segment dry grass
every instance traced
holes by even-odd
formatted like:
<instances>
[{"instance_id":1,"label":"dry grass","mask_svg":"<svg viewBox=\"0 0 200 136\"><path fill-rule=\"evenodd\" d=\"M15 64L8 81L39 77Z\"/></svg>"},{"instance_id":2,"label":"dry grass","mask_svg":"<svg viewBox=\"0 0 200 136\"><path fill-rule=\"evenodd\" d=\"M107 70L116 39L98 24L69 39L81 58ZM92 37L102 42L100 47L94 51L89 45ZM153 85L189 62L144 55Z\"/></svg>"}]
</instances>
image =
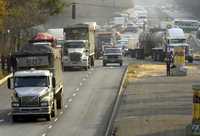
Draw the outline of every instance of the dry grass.
<instances>
[{"instance_id":1,"label":"dry grass","mask_svg":"<svg viewBox=\"0 0 200 136\"><path fill-rule=\"evenodd\" d=\"M142 64L140 65L132 64L128 66L128 73L127 77L128 81L135 80L142 77L147 76L157 76L162 74L165 70L165 65L151 64Z\"/></svg>"},{"instance_id":2,"label":"dry grass","mask_svg":"<svg viewBox=\"0 0 200 136\"><path fill-rule=\"evenodd\" d=\"M6 72L0 71L0 80L7 76L8 74L8 72Z\"/></svg>"}]
</instances>

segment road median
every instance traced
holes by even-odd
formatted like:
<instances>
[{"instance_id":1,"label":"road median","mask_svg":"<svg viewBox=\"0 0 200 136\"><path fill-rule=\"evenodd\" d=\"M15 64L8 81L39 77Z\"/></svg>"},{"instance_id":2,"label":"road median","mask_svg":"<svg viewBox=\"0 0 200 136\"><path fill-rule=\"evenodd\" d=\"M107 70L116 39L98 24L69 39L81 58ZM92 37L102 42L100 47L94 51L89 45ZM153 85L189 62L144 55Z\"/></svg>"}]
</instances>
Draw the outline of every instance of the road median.
<instances>
[{"instance_id":1,"label":"road median","mask_svg":"<svg viewBox=\"0 0 200 136\"><path fill-rule=\"evenodd\" d=\"M0 80L0 87L2 85L6 82L8 78L12 77L13 74L8 74L8 75L4 77L1 79Z\"/></svg>"},{"instance_id":2,"label":"road median","mask_svg":"<svg viewBox=\"0 0 200 136\"><path fill-rule=\"evenodd\" d=\"M126 86L124 85L127 83L126 78L127 80L128 67L126 67L126 68L121 79L120 84L117 95L114 101L112 111L111 109L111 114L107 124L105 135L105 136L109 136L112 135L113 131L113 123L117 114L118 109L121 101L121 98L125 89Z\"/></svg>"}]
</instances>

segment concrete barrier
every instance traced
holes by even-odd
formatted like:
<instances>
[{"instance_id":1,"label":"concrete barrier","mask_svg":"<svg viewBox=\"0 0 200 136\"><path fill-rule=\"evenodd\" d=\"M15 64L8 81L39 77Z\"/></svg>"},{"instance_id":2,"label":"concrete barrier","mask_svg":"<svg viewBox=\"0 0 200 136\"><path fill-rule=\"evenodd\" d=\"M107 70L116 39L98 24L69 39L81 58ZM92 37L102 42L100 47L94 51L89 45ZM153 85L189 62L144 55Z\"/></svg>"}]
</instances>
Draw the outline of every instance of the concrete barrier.
<instances>
[{"instance_id":1,"label":"concrete barrier","mask_svg":"<svg viewBox=\"0 0 200 136\"><path fill-rule=\"evenodd\" d=\"M117 113L121 100L124 90L124 83L125 83L128 71L128 67L126 67L126 68L121 79L120 85L118 91L117 95L114 101L113 108L112 108L110 117L108 121L106 130L105 135L106 136L111 136L113 129L113 123L117 114Z\"/></svg>"}]
</instances>

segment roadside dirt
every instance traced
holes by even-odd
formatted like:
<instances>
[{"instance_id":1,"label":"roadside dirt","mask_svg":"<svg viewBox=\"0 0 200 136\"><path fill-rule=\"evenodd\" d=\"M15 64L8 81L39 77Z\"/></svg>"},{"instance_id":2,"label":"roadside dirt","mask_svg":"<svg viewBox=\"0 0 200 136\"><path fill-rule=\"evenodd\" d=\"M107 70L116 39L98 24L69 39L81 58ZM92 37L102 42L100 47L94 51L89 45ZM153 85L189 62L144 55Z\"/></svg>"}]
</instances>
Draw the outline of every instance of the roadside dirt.
<instances>
[{"instance_id":1,"label":"roadside dirt","mask_svg":"<svg viewBox=\"0 0 200 136\"><path fill-rule=\"evenodd\" d=\"M138 65L134 64L129 66L129 72L127 77L128 81L128 86L124 93L122 100L114 126L117 130L116 136L188 136L188 131L187 126L191 123L192 117L192 83L200 83L200 73L198 72L199 68L193 65L188 66L188 75L184 77L165 77L165 65L159 64L144 64Z\"/></svg>"}]
</instances>

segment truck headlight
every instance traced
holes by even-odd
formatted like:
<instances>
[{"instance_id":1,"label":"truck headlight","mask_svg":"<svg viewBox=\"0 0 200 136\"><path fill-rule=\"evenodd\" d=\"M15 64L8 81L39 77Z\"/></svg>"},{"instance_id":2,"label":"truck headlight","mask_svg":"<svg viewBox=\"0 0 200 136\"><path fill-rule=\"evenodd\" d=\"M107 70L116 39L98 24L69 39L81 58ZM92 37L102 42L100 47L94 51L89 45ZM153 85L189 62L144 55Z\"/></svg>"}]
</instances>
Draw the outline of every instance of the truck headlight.
<instances>
[{"instance_id":1,"label":"truck headlight","mask_svg":"<svg viewBox=\"0 0 200 136\"><path fill-rule=\"evenodd\" d=\"M17 102L12 102L12 107L19 107L19 103Z\"/></svg>"},{"instance_id":2,"label":"truck headlight","mask_svg":"<svg viewBox=\"0 0 200 136\"><path fill-rule=\"evenodd\" d=\"M49 104L46 100L45 102L41 102L40 105L40 106L45 107L49 106Z\"/></svg>"}]
</instances>

